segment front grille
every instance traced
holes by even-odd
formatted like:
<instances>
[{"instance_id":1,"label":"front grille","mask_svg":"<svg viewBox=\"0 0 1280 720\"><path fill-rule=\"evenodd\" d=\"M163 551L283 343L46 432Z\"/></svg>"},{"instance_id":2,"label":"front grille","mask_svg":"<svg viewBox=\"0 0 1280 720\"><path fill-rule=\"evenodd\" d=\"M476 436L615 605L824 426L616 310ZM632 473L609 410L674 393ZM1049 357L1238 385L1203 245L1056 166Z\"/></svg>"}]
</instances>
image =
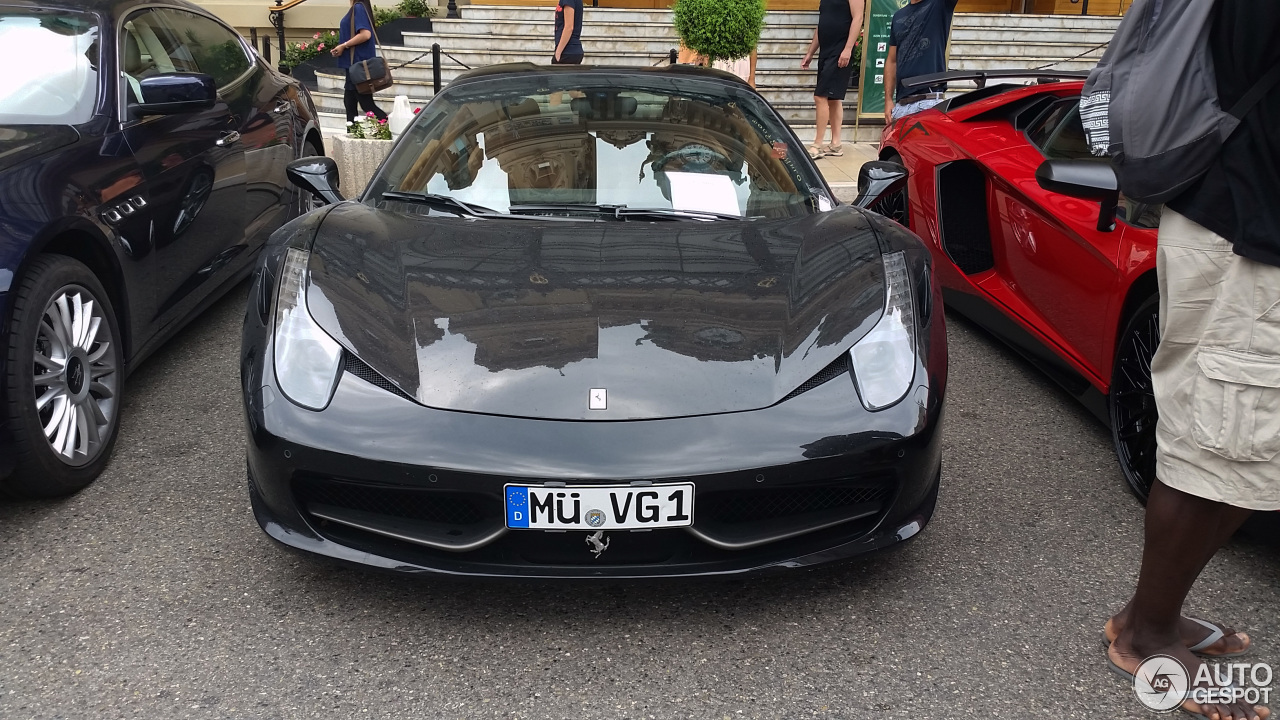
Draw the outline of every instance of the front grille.
<instances>
[{"instance_id":1,"label":"front grille","mask_svg":"<svg viewBox=\"0 0 1280 720\"><path fill-rule=\"evenodd\" d=\"M365 381L408 400L414 401L414 398L378 373L365 363L350 352L344 352L344 370L356 376Z\"/></svg>"},{"instance_id":2,"label":"front grille","mask_svg":"<svg viewBox=\"0 0 1280 720\"><path fill-rule=\"evenodd\" d=\"M321 505L422 522L453 526L465 526L482 524L502 517L501 501L497 497L481 494L363 484L329 479L309 478L299 482L295 488L303 506Z\"/></svg>"},{"instance_id":3,"label":"front grille","mask_svg":"<svg viewBox=\"0 0 1280 720\"><path fill-rule=\"evenodd\" d=\"M849 359L848 352L843 352L835 360L786 396L779 402L784 402L821 385L833 379L847 374L849 370Z\"/></svg>"},{"instance_id":4,"label":"front grille","mask_svg":"<svg viewBox=\"0 0 1280 720\"><path fill-rule=\"evenodd\" d=\"M700 521L710 521L723 525L736 525L796 516L873 503L885 503L892 497L892 487L886 484L864 486L825 486L709 493L696 498L696 515Z\"/></svg>"}]
</instances>

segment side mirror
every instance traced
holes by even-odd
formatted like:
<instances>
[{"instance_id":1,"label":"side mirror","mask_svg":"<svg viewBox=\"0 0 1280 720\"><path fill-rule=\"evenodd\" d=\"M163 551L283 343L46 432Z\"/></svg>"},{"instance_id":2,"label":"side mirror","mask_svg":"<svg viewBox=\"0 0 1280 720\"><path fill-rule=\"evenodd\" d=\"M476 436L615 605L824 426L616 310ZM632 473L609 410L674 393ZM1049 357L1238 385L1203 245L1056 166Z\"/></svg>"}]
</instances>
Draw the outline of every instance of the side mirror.
<instances>
[{"instance_id":1,"label":"side mirror","mask_svg":"<svg viewBox=\"0 0 1280 720\"><path fill-rule=\"evenodd\" d=\"M1114 231L1120 192L1116 174L1109 163L1099 160L1059 160L1047 160L1039 166L1036 172L1037 182L1043 189L1084 200L1101 202L1097 228L1101 232Z\"/></svg>"},{"instance_id":2,"label":"side mirror","mask_svg":"<svg viewBox=\"0 0 1280 720\"><path fill-rule=\"evenodd\" d=\"M860 208L866 209L885 197L902 189L908 180L908 170L899 163L884 161L868 161L861 166L858 177L858 195L853 204Z\"/></svg>"},{"instance_id":3,"label":"side mirror","mask_svg":"<svg viewBox=\"0 0 1280 720\"><path fill-rule=\"evenodd\" d=\"M341 202L345 199L338 192L339 180L336 162L331 158L323 156L312 156L294 160L286 166L286 175L293 184L311 193L324 204L333 204Z\"/></svg>"},{"instance_id":4,"label":"side mirror","mask_svg":"<svg viewBox=\"0 0 1280 720\"><path fill-rule=\"evenodd\" d=\"M140 79L137 86L142 102L130 104L129 108L135 116L183 114L211 108L217 102L217 93L214 79L207 74L191 73L165 73Z\"/></svg>"}]
</instances>

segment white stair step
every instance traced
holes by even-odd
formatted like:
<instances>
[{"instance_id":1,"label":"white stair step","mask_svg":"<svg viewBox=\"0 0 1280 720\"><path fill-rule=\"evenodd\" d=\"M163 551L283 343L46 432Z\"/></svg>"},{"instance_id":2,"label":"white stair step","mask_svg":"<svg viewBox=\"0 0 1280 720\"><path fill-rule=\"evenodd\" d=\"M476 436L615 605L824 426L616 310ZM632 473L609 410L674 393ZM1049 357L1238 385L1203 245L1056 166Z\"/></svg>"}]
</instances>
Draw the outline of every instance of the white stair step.
<instances>
[{"instance_id":1,"label":"white stair step","mask_svg":"<svg viewBox=\"0 0 1280 720\"><path fill-rule=\"evenodd\" d=\"M1048 70L1069 71L1085 71L1092 70L1097 64L1097 58L1091 59L1086 58L1073 61L1063 61L1059 58L1034 58L1030 57L1013 59L1005 57L964 57L960 58L952 57L951 62L951 70L964 70L1033 69L1043 68Z\"/></svg>"},{"instance_id":2,"label":"white stair step","mask_svg":"<svg viewBox=\"0 0 1280 720\"><path fill-rule=\"evenodd\" d=\"M1055 43L994 43L961 41L951 43L951 57L991 57L1040 58L1049 57L1062 59L1075 57L1083 54L1088 57L1100 58L1104 52L1104 48Z\"/></svg>"},{"instance_id":3,"label":"white stair step","mask_svg":"<svg viewBox=\"0 0 1280 720\"><path fill-rule=\"evenodd\" d=\"M488 36L492 35L525 37L554 36L554 26L546 17L534 20L433 20L433 34ZM675 41L678 37L674 25L667 22L634 22L625 24L627 38L669 38ZM762 37L780 40L806 41L811 37L812 27L805 25L771 25L766 27ZM581 37L585 41L591 39L610 41L619 39L618 25L584 23Z\"/></svg>"},{"instance_id":4,"label":"white stair step","mask_svg":"<svg viewBox=\"0 0 1280 720\"><path fill-rule=\"evenodd\" d=\"M1012 14L964 13L957 13L953 20L953 28L986 27L1049 28L1072 29L1102 29L1109 28L1114 32L1120 21L1120 17L1065 15L1034 15Z\"/></svg>"},{"instance_id":5,"label":"white stair step","mask_svg":"<svg viewBox=\"0 0 1280 720\"><path fill-rule=\"evenodd\" d=\"M950 40L952 44L966 41L1000 43L1033 42L1052 42L1083 46L1092 46L1109 42L1115 33L1111 30L1077 30L1065 31L1058 29L1024 28L953 28Z\"/></svg>"},{"instance_id":6,"label":"white stair step","mask_svg":"<svg viewBox=\"0 0 1280 720\"><path fill-rule=\"evenodd\" d=\"M599 8L585 7L583 17L584 27L593 24L617 25L632 22L671 23L672 12L668 9L655 10ZM508 7L471 4L467 6L460 6L460 14L464 20L515 20L548 22L553 12L553 7ZM817 13L813 11L771 11L766 17L766 25L807 25L811 28L816 24Z\"/></svg>"}]
</instances>

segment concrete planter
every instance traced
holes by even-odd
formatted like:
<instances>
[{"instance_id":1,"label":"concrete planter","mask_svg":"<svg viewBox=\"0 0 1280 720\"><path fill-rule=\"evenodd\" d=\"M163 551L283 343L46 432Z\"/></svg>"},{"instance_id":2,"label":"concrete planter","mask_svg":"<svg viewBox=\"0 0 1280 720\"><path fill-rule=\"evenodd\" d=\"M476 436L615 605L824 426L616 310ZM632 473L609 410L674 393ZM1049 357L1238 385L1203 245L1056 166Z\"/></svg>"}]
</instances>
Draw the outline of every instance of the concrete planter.
<instances>
[{"instance_id":1,"label":"concrete planter","mask_svg":"<svg viewBox=\"0 0 1280 720\"><path fill-rule=\"evenodd\" d=\"M405 45L404 38L404 32L423 33L429 33L433 31L432 21L431 17L403 17L384 24L377 28L379 42L387 45L398 46Z\"/></svg>"},{"instance_id":2,"label":"concrete planter","mask_svg":"<svg viewBox=\"0 0 1280 720\"><path fill-rule=\"evenodd\" d=\"M330 156L334 159L338 167L340 188L344 196L350 198L361 194L372 176L391 149L394 143L386 140L352 139L344 135L331 137Z\"/></svg>"}]
</instances>

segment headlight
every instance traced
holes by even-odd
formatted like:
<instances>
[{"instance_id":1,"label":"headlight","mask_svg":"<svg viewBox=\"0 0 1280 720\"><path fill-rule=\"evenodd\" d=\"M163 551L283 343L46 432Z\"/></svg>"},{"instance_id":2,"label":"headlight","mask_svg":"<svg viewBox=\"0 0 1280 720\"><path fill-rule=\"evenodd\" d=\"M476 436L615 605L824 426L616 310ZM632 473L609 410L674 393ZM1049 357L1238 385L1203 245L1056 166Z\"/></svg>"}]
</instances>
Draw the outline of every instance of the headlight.
<instances>
[{"instance_id":1,"label":"headlight","mask_svg":"<svg viewBox=\"0 0 1280 720\"><path fill-rule=\"evenodd\" d=\"M274 362L277 381L281 391L293 402L307 409L320 410L327 406L337 384L342 347L322 330L306 309L305 285L309 255L306 251L290 248L284 259L276 303L274 333Z\"/></svg>"},{"instance_id":2,"label":"headlight","mask_svg":"<svg viewBox=\"0 0 1280 720\"><path fill-rule=\"evenodd\" d=\"M886 290L886 302L884 314L872 330L854 345L850 352L855 384L862 403L870 411L880 410L899 402L911 388L916 366L915 320L913 302L904 252L883 255Z\"/></svg>"}]
</instances>

